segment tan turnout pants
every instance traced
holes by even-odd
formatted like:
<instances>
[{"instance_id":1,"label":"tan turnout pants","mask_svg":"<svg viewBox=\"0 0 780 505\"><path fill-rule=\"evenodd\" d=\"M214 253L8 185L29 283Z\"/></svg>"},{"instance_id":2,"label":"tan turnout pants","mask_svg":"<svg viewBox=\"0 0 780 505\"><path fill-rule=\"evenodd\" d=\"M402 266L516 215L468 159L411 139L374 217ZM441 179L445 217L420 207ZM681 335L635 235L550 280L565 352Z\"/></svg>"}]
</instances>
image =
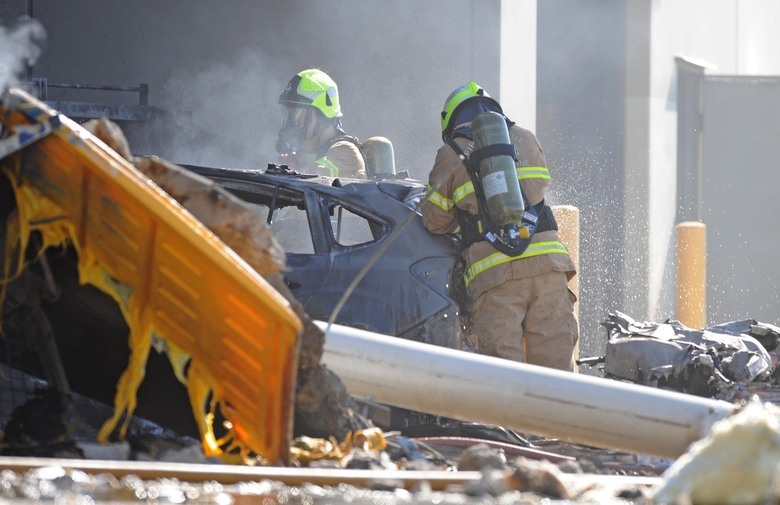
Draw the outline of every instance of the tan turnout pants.
<instances>
[{"instance_id":1,"label":"tan turnout pants","mask_svg":"<svg viewBox=\"0 0 780 505\"><path fill-rule=\"evenodd\" d=\"M472 321L472 336L478 347L478 353L563 370L575 371L578 348L578 323L573 309L574 295L568 290L566 273L554 271L523 279L511 279L485 292L476 300Z\"/></svg>"}]
</instances>

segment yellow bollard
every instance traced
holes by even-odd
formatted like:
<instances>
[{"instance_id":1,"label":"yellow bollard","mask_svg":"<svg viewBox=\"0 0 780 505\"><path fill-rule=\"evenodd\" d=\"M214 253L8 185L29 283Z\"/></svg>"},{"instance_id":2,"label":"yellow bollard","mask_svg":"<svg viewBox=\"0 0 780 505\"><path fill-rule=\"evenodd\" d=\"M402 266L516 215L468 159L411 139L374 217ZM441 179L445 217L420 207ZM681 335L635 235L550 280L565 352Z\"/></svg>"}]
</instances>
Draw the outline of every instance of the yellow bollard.
<instances>
[{"instance_id":1,"label":"yellow bollard","mask_svg":"<svg viewBox=\"0 0 780 505\"><path fill-rule=\"evenodd\" d=\"M580 224L580 213L577 207L569 205L556 205L551 208L558 224L561 242L565 245L576 268L579 272L579 260L580 238L579 226ZM575 295L579 298L578 280L580 277L575 275L569 282L569 287ZM578 308L577 304L574 308Z\"/></svg>"},{"instance_id":2,"label":"yellow bollard","mask_svg":"<svg viewBox=\"0 0 780 505\"><path fill-rule=\"evenodd\" d=\"M558 224L560 240L566 247L574 264L577 271L579 271L580 229L580 213L577 207L569 205L552 205L553 213ZM579 300L579 275L575 275L568 283L569 288ZM579 322L579 301L576 301L574 305L575 316ZM579 358L579 340L576 346L576 354ZM575 372L578 370L575 364Z\"/></svg>"},{"instance_id":3,"label":"yellow bollard","mask_svg":"<svg viewBox=\"0 0 780 505\"><path fill-rule=\"evenodd\" d=\"M683 222L676 225L676 319L690 328L699 329L706 327L706 225L700 222Z\"/></svg>"}]
</instances>

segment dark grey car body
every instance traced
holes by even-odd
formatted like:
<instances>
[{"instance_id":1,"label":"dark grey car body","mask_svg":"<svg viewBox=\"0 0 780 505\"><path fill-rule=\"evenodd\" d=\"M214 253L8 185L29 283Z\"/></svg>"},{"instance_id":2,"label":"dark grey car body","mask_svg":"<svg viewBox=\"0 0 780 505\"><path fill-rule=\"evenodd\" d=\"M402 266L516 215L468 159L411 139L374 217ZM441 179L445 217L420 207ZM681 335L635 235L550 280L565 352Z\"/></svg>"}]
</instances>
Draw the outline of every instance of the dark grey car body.
<instances>
[{"instance_id":1,"label":"dark grey car body","mask_svg":"<svg viewBox=\"0 0 780 505\"><path fill-rule=\"evenodd\" d=\"M461 348L459 307L451 292L453 273L460 259L460 248L453 237L432 235L424 228L420 214L414 209L427 190L422 183L409 179L353 180L304 175L278 170L268 171L203 167L184 165L188 169L213 180L246 202L259 206L275 237L286 251L288 270L285 275L286 283L311 317L327 321L344 294L366 264L374 261L337 314L335 322L393 336L453 348Z\"/></svg>"}]
</instances>

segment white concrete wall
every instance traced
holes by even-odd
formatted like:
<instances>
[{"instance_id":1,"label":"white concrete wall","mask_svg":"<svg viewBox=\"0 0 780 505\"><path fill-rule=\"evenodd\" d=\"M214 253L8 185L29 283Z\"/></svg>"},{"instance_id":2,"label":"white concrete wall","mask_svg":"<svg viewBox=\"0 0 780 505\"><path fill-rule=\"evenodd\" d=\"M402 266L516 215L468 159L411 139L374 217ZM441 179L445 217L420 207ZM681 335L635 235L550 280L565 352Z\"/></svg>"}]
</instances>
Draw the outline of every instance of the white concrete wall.
<instances>
[{"instance_id":1,"label":"white concrete wall","mask_svg":"<svg viewBox=\"0 0 780 505\"><path fill-rule=\"evenodd\" d=\"M776 26L780 16L780 2L773 0L644 0L630 2L627 14L627 105L625 166L626 170L625 231L627 286L626 310L635 317L662 318L672 313L673 281L667 274L673 260L676 181L677 117L675 55L709 62L714 67L706 74L755 75L780 75L780 32Z\"/></svg>"},{"instance_id":2,"label":"white concrete wall","mask_svg":"<svg viewBox=\"0 0 780 505\"><path fill-rule=\"evenodd\" d=\"M425 180L441 141L440 110L450 91L473 79L493 93L499 94L499 53L501 0L393 0L321 0L314 2L281 2L189 0L110 2L102 0L72 0L65 2L40 0L34 3L35 17L44 25L49 43L34 69L33 77L47 77L51 83L149 84L149 104L176 115L177 124L163 128L175 138L154 137L149 150L138 154L155 154L183 163L254 167L276 160L275 141L279 126L278 96L289 78L302 69L317 67L329 73L339 86L345 131L364 140L371 136L385 136L393 142L397 170L408 170L413 177ZM62 92L50 99L97 101L121 100L126 97ZM200 138L216 139L212 142L192 141L201 129L208 129ZM236 148L223 149L228 142Z\"/></svg>"},{"instance_id":3,"label":"white concrete wall","mask_svg":"<svg viewBox=\"0 0 780 505\"><path fill-rule=\"evenodd\" d=\"M780 75L780 31L777 26L780 21L780 3L775 0L738 0L736 8L737 45L736 50L735 73L741 75ZM726 73L719 69L719 73Z\"/></svg>"}]
</instances>

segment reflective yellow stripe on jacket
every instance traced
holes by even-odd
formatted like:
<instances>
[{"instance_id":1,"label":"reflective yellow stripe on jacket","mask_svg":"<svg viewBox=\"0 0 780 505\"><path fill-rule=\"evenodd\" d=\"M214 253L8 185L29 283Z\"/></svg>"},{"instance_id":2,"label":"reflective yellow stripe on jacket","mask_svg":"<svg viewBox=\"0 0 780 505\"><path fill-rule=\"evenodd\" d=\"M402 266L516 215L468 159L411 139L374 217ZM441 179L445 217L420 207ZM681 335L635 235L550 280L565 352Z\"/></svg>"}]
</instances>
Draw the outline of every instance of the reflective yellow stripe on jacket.
<instances>
[{"instance_id":1,"label":"reflective yellow stripe on jacket","mask_svg":"<svg viewBox=\"0 0 780 505\"><path fill-rule=\"evenodd\" d=\"M568 254L566 247L560 241L546 241L544 242L532 243L528 247L521 255L512 257L500 252L492 254L472 264L465 274L465 285L467 286L480 274L495 266L515 260L525 258L547 254Z\"/></svg>"},{"instance_id":2,"label":"reflective yellow stripe on jacket","mask_svg":"<svg viewBox=\"0 0 780 505\"><path fill-rule=\"evenodd\" d=\"M330 176L335 178L339 176L339 170L337 166L331 161L327 157L323 157L315 161L315 164L325 167L329 172Z\"/></svg>"},{"instance_id":3,"label":"reflective yellow stripe on jacket","mask_svg":"<svg viewBox=\"0 0 780 505\"><path fill-rule=\"evenodd\" d=\"M543 179L550 180L549 168L540 166L522 166L516 168L517 175L519 180L530 179ZM453 195L453 199L455 203L461 202L461 200L474 192L473 182L469 180L469 181L455 189Z\"/></svg>"},{"instance_id":4,"label":"reflective yellow stripe on jacket","mask_svg":"<svg viewBox=\"0 0 780 505\"><path fill-rule=\"evenodd\" d=\"M438 207L447 212L453 209L455 205L454 201L445 197L441 194L437 192L432 190L432 186L428 185L429 201Z\"/></svg>"},{"instance_id":5,"label":"reflective yellow stripe on jacket","mask_svg":"<svg viewBox=\"0 0 780 505\"><path fill-rule=\"evenodd\" d=\"M550 176L549 171L547 167L537 166L522 166L517 168L518 179L522 180L525 179L534 179L536 178L550 180Z\"/></svg>"}]
</instances>

